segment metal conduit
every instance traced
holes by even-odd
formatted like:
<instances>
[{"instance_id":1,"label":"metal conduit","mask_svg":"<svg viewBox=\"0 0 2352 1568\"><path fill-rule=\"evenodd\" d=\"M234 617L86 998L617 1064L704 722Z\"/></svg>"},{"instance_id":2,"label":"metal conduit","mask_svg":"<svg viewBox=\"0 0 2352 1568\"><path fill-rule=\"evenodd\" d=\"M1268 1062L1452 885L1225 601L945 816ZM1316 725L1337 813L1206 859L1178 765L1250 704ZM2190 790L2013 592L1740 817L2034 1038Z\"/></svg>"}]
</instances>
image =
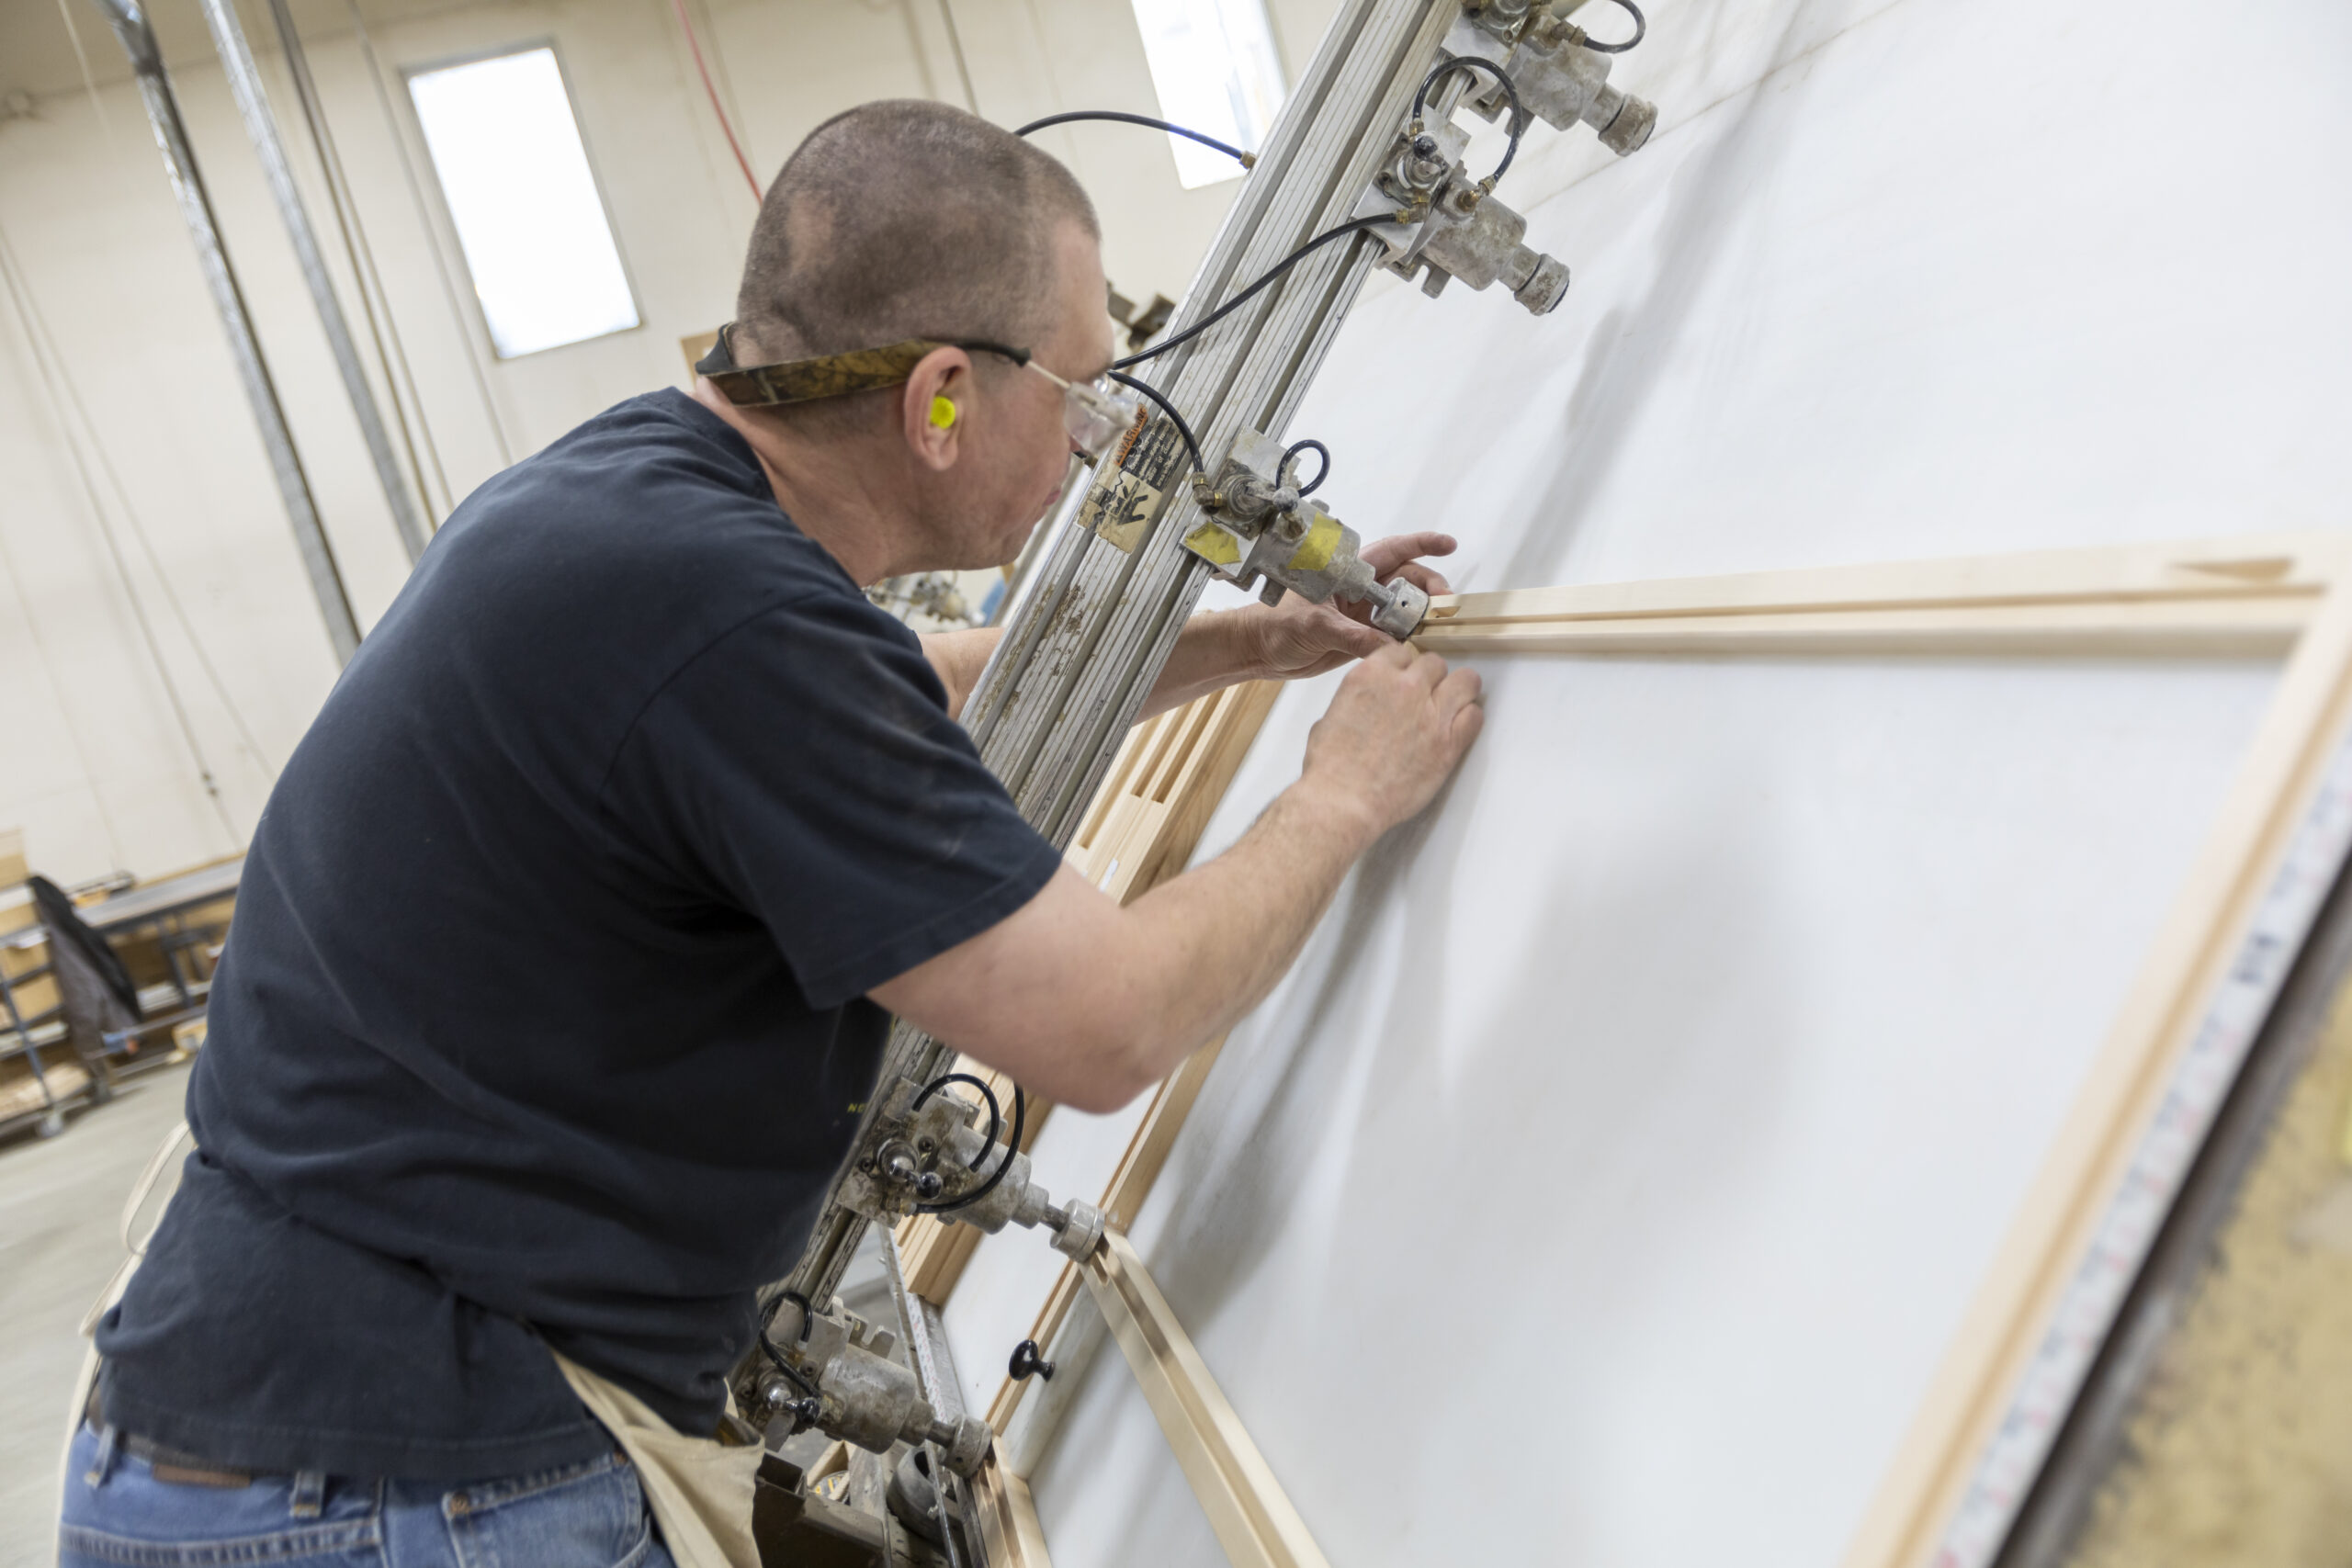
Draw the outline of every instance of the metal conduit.
<instances>
[{"instance_id":1,"label":"metal conduit","mask_svg":"<svg viewBox=\"0 0 2352 1568\"><path fill-rule=\"evenodd\" d=\"M293 175L252 53L231 0L203 0L203 8L233 96L293 248L408 558L413 564L424 549L426 533L356 346Z\"/></svg>"},{"instance_id":2,"label":"metal conduit","mask_svg":"<svg viewBox=\"0 0 2352 1568\"><path fill-rule=\"evenodd\" d=\"M136 0L95 0L134 68L150 123L252 409L338 662L347 663L360 642L356 618L239 285L228 257L152 29Z\"/></svg>"}]
</instances>

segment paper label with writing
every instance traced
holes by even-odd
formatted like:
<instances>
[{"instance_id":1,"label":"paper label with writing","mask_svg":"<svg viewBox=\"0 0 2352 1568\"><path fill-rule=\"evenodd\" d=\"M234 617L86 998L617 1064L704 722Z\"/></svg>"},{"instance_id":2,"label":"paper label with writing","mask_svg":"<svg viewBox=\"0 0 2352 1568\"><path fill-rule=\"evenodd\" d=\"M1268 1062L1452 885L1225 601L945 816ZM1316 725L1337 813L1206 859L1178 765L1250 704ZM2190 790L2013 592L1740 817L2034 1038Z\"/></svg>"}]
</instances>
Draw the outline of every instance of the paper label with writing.
<instances>
[{"instance_id":1,"label":"paper label with writing","mask_svg":"<svg viewBox=\"0 0 2352 1568\"><path fill-rule=\"evenodd\" d=\"M1187 455L1172 423L1163 418L1151 421L1127 448L1118 468L1098 479L1079 513L1080 525L1091 529L1123 551L1133 554L1159 513L1166 492L1180 475Z\"/></svg>"}]
</instances>

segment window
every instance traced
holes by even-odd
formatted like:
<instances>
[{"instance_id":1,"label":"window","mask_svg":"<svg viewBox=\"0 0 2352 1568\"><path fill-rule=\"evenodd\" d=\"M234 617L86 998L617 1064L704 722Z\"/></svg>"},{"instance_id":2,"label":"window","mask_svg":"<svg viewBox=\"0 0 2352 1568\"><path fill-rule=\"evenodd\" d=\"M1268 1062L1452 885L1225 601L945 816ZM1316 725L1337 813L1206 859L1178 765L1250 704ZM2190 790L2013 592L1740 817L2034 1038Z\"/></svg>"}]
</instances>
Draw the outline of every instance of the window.
<instances>
[{"instance_id":1,"label":"window","mask_svg":"<svg viewBox=\"0 0 2352 1568\"><path fill-rule=\"evenodd\" d=\"M496 353L507 359L632 328L639 319L552 49L542 47L410 75L408 87Z\"/></svg>"},{"instance_id":2,"label":"window","mask_svg":"<svg viewBox=\"0 0 2352 1568\"><path fill-rule=\"evenodd\" d=\"M1132 0L1163 118L1254 152L1260 149L1284 96L1284 85L1263 0ZM1243 170L1230 158L1190 141L1170 136L1181 184L1189 189L1239 176Z\"/></svg>"}]
</instances>

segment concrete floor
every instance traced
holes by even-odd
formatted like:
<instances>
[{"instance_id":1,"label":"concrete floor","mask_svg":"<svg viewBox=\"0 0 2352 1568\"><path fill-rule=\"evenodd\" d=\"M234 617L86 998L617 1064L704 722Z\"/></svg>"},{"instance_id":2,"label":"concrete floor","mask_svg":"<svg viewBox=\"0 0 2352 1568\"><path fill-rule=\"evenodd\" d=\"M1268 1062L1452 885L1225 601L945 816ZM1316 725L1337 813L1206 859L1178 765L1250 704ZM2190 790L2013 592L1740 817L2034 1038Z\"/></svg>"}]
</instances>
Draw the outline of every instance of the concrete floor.
<instances>
[{"instance_id":1,"label":"concrete floor","mask_svg":"<svg viewBox=\"0 0 2352 1568\"><path fill-rule=\"evenodd\" d=\"M112 1103L74 1111L62 1135L42 1141L27 1131L0 1144L0 1568L44 1568L53 1562L57 1463L69 1401L86 1345L78 1333L79 1322L122 1258L117 1230L120 1206L152 1152L180 1119L187 1066L156 1069L125 1085ZM155 1209L152 1202L142 1224L151 1224Z\"/></svg>"}]
</instances>

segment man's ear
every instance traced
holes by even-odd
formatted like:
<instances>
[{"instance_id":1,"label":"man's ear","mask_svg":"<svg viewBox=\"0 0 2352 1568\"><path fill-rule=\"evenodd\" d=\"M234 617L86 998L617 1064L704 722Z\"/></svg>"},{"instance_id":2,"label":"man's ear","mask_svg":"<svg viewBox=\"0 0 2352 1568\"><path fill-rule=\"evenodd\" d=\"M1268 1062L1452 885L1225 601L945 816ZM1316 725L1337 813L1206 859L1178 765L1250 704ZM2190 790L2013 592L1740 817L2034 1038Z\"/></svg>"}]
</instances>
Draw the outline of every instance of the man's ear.
<instances>
[{"instance_id":1,"label":"man's ear","mask_svg":"<svg viewBox=\"0 0 2352 1568\"><path fill-rule=\"evenodd\" d=\"M958 457L975 384L970 359L963 350L943 346L919 360L904 389L901 412L906 442L921 463L942 472L953 467Z\"/></svg>"}]
</instances>

